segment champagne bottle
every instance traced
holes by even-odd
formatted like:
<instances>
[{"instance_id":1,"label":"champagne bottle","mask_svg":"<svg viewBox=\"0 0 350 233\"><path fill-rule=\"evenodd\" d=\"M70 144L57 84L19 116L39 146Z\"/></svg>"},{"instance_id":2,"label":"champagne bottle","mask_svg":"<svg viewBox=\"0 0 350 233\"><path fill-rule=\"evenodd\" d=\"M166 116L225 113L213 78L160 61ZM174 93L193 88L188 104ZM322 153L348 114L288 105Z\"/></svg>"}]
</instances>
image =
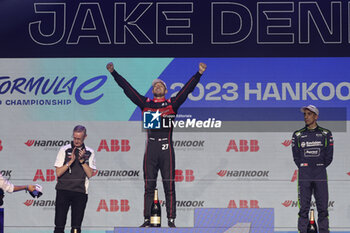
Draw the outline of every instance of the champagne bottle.
<instances>
[{"instance_id":1,"label":"champagne bottle","mask_svg":"<svg viewBox=\"0 0 350 233\"><path fill-rule=\"evenodd\" d=\"M310 212L310 217L307 229L307 233L315 233L319 232L317 230L317 226L315 220L314 214L314 210L312 208Z\"/></svg>"},{"instance_id":2,"label":"champagne bottle","mask_svg":"<svg viewBox=\"0 0 350 233\"><path fill-rule=\"evenodd\" d=\"M156 188L154 191L154 200L151 207L151 214L150 223L151 227L161 227L161 207L158 198L158 191Z\"/></svg>"}]
</instances>

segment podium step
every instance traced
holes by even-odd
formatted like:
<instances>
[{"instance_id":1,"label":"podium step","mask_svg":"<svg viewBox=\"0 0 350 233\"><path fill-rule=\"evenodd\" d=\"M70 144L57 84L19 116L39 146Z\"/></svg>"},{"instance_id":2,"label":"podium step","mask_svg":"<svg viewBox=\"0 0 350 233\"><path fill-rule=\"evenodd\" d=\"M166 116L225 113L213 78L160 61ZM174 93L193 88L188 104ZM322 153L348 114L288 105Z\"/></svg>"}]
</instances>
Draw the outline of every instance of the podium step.
<instances>
[{"instance_id":1,"label":"podium step","mask_svg":"<svg viewBox=\"0 0 350 233\"><path fill-rule=\"evenodd\" d=\"M181 228L183 227L177 228L166 228L168 227L160 228L128 228L118 227L120 228L115 228L114 233L249 233L249 230L245 231L243 228L239 229L238 228L234 229L220 228Z\"/></svg>"},{"instance_id":2,"label":"podium step","mask_svg":"<svg viewBox=\"0 0 350 233\"><path fill-rule=\"evenodd\" d=\"M245 227L243 232L252 233L274 233L274 208L202 208L200 209L195 209L194 214L194 227L197 228L201 227L208 228L216 228L214 227L223 228L238 229L242 228L242 223L246 223Z\"/></svg>"},{"instance_id":3,"label":"podium step","mask_svg":"<svg viewBox=\"0 0 350 233\"><path fill-rule=\"evenodd\" d=\"M200 208L194 210L194 227L188 228L170 228L166 227L160 228L139 228L117 227L114 229L114 233L274 233L274 208L254 208L250 209L246 208Z\"/></svg>"}]
</instances>

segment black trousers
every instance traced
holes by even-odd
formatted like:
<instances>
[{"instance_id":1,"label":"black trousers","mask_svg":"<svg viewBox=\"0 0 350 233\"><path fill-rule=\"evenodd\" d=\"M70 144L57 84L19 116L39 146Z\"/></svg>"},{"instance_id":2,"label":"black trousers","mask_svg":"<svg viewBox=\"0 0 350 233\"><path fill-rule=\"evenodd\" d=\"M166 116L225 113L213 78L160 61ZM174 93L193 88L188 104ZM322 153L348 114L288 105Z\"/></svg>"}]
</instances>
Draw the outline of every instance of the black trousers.
<instances>
[{"instance_id":1,"label":"black trousers","mask_svg":"<svg viewBox=\"0 0 350 233\"><path fill-rule=\"evenodd\" d=\"M298 184L299 194L298 196L300 207L298 222L298 229L300 233L306 233L309 220L309 213L311 202L311 198L314 194L318 215L317 223L318 222L319 233L329 233L328 207L328 202L329 198L328 193L328 186L326 169L322 167L318 168L318 167L311 170L310 168L299 168L299 177Z\"/></svg>"},{"instance_id":2,"label":"black trousers","mask_svg":"<svg viewBox=\"0 0 350 233\"><path fill-rule=\"evenodd\" d=\"M74 229L77 229L79 233L81 232L81 227L88 198L88 195L84 193L75 192L64 190L57 190L56 195L55 219L55 228L54 233L64 233L64 229L66 224L67 214L70 206L71 208L71 233L73 233Z\"/></svg>"},{"instance_id":3,"label":"black trousers","mask_svg":"<svg viewBox=\"0 0 350 233\"><path fill-rule=\"evenodd\" d=\"M158 171L160 170L163 182L163 186L165 194L166 202L167 218L176 218L176 206L175 183L175 157L172 142L167 139L169 138L149 138L148 140L144 157L143 167L144 175L145 188L144 201L144 217L149 219L151 214L151 206L153 201L154 195L154 189L156 188Z\"/></svg>"}]
</instances>

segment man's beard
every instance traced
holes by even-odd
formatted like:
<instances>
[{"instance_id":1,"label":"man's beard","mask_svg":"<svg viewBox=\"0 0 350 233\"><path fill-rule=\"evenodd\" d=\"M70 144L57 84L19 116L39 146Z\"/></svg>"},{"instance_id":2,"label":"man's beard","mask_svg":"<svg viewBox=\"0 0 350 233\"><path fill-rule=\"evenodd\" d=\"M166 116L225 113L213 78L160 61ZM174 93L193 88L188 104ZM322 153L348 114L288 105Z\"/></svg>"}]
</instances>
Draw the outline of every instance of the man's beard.
<instances>
[{"instance_id":1,"label":"man's beard","mask_svg":"<svg viewBox=\"0 0 350 233\"><path fill-rule=\"evenodd\" d=\"M157 98L162 97L164 97L164 93L162 94L158 93L160 94L154 93L154 97L159 97Z\"/></svg>"}]
</instances>

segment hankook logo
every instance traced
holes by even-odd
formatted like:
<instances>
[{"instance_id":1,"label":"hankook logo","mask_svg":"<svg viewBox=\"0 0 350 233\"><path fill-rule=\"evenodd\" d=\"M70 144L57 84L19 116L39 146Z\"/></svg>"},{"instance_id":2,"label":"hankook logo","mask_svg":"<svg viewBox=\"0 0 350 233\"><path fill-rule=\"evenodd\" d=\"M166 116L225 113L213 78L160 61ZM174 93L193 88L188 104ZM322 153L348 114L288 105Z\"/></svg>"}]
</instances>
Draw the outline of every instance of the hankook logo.
<instances>
[{"instance_id":1,"label":"hankook logo","mask_svg":"<svg viewBox=\"0 0 350 233\"><path fill-rule=\"evenodd\" d=\"M257 177L260 178L264 178L269 177L269 171L265 171L249 170L220 170L220 171L216 173L221 177L226 177L245 178L253 178Z\"/></svg>"},{"instance_id":2,"label":"hankook logo","mask_svg":"<svg viewBox=\"0 0 350 233\"><path fill-rule=\"evenodd\" d=\"M93 176L102 177L139 177L140 175L140 170L96 170L93 172Z\"/></svg>"},{"instance_id":3,"label":"hankook logo","mask_svg":"<svg viewBox=\"0 0 350 233\"><path fill-rule=\"evenodd\" d=\"M176 203L176 207L179 208L202 208L204 207L205 201L201 200L177 200ZM166 201L162 200L160 200L160 205L163 207L167 206L166 205Z\"/></svg>"},{"instance_id":4,"label":"hankook logo","mask_svg":"<svg viewBox=\"0 0 350 233\"><path fill-rule=\"evenodd\" d=\"M55 200L26 200L23 204L29 207L31 206L34 207L54 207L55 205Z\"/></svg>"},{"instance_id":5,"label":"hankook logo","mask_svg":"<svg viewBox=\"0 0 350 233\"><path fill-rule=\"evenodd\" d=\"M0 170L0 174L4 177L6 177L8 179L12 178L11 177L12 170Z\"/></svg>"},{"instance_id":6,"label":"hankook logo","mask_svg":"<svg viewBox=\"0 0 350 233\"><path fill-rule=\"evenodd\" d=\"M286 140L280 144L285 145L283 146L288 147L292 144L292 140Z\"/></svg>"},{"instance_id":7,"label":"hankook logo","mask_svg":"<svg viewBox=\"0 0 350 233\"><path fill-rule=\"evenodd\" d=\"M282 203L281 203L283 206L288 207L298 207L298 201L290 200L286 200ZM329 201L328 204L328 208L334 208L335 206L335 201ZM311 207L316 208L316 203L315 201L311 201L310 204Z\"/></svg>"},{"instance_id":8,"label":"hankook logo","mask_svg":"<svg viewBox=\"0 0 350 233\"><path fill-rule=\"evenodd\" d=\"M173 146L177 149L175 150L195 150L197 151L204 150L204 145L205 141L203 140L177 140L173 142Z\"/></svg>"},{"instance_id":9,"label":"hankook logo","mask_svg":"<svg viewBox=\"0 0 350 233\"><path fill-rule=\"evenodd\" d=\"M37 140L29 139L31 140L27 140L27 142L23 143L29 147L44 147L46 151L47 150L56 150L60 147L68 144L71 142L68 140Z\"/></svg>"}]
</instances>

